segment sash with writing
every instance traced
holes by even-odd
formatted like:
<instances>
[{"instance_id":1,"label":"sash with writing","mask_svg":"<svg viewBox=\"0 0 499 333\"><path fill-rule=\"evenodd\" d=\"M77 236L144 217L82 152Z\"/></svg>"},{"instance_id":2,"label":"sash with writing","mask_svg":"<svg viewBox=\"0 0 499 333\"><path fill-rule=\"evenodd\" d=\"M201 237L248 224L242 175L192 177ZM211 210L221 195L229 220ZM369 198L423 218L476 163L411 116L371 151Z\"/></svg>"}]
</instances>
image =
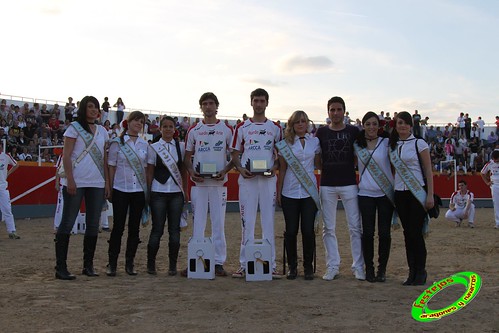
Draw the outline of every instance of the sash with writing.
<instances>
[{"instance_id":1,"label":"sash with writing","mask_svg":"<svg viewBox=\"0 0 499 333\"><path fill-rule=\"evenodd\" d=\"M161 159L164 165L167 167L171 174L171 176L175 182L180 188L185 198L186 198L183 188L182 183L182 179L181 174L176 162L168 150L160 141L151 145L154 150Z\"/></svg>"},{"instance_id":2,"label":"sash with writing","mask_svg":"<svg viewBox=\"0 0 499 333\"><path fill-rule=\"evenodd\" d=\"M315 184L300 162L293 153L291 148L284 139L276 144L276 146L279 150L282 155L288 166L293 172L297 179L314 201L319 211L321 210L321 206L319 194L317 188Z\"/></svg>"},{"instance_id":3,"label":"sash with writing","mask_svg":"<svg viewBox=\"0 0 499 333\"><path fill-rule=\"evenodd\" d=\"M122 144L119 138L116 138L111 141L111 143L115 142L119 145L120 149L125 156L128 162L135 174L147 198L148 189L147 191L147 184L145 176L145 171L143 166L139 158L136 153L131 147L128 143ZM146 204L143 209L141 217L141 223L144 227L148 224L150 213L150 207Z\"/></svg>"},{"instance_id":4,"label":"sash with writing","mask_svg":"<svg viewBox=\"0 0 499 333\"><path fill-rule=\"evenodd\" d=\"M427 195L425 190L414 175L400 158L398 151L398 149L394 149L389 152L391 162L393 166L407 187L422 206L426 210L425 206L426 200Z\"/></svg>"},{"instance_id":5,"label":"sash with writing","mask_svg":"<svg viewBox=\"0 0 499 333\"><path fill-rule=\"evenodd\" d=\"M102 153L97 146L96 142L90 147L88 147L92 142L94 135L99 135L98 134L98 127L96 127L96 131L93 135L86 131L79 123L75 121L71 124L82 138L86 145L88 152L99 170L101 174L103 179L105 179L103 162L104 160Z\"/></svg>"},{"instance_id":6,"label":"sash with writing","mask_svg":"<svg viewBox=\"0 0 499 333\"><path fill-rule=\"evenodd\" d=\"M394 206L394 189L392 184L387 176L372 157L369 152L366 148L362 148L356 143L354 143L354 148L356 152L358 157L365 167L369 172L373 179L377 184L383 192L392 203Z\"/></svg>"}]
</instances>

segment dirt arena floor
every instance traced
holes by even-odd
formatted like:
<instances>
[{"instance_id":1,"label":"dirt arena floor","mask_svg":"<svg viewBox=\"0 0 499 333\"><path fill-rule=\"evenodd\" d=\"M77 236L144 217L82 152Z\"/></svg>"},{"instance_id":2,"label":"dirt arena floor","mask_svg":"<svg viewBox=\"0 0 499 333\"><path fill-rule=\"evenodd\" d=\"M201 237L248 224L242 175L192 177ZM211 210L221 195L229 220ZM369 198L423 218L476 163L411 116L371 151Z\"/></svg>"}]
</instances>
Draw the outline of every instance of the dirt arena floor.
<instances>
[{"instance_id":1,"label":"dirt arena floor","mask_svg":"<svg viewBox=\"0 0 499 333\"><path fill-rule=\"evenodd\" d=\"M0 234L0 291L0 327L2 332L329 332L499 332L499 229L494 229L492 209L477 209L476 228L472 229L465 226L458 228L443 219L444 210L438 220L432 220L431 233L427 241L429 283L425 286L401 286L407 274L402 229L392 232L393 242L386 283L371 283L356 280L350 270L351 260L349 238L343 211L338 214L339 219L337 231L342 259L339 279L324 282L321 278L325 270L322 237L317 235L317 269L315 281L304 281L301 269L297 280L289 281L285 279L261 282L249 282L228 277L211 280L198 280L167 276L167 243L163 241L158 258L159 275L153 276L146 274L146 245L151 226L141 229L141 241L136 261L138 276L127 276L124 270L123 248L117 277L112 278L105 275L108 233L100 233L95 263L101 277L91 278L81 275L83 235L71 236L68 267L78 278L74 281L61 281L54 278L55 259L51 219L16 220L18 231L22 238L18 240L9 240L3 228ZM476 298L463 309L440 320L428 323L416 322L411 316L411 305L431 283L463 271L477 272L483 280L483 285ZM232 272L238 268L239 245L241 232L239 213L227 213L226 230L228 249L227 271ZM437 309L447 306L459 298L465 291L464 285L453 285L430 300L429 308ZM278 267L282 270L283 216L279 210L275 220ZM182 232L182 244L179 269L186 267L187 242L191 229Z\"/></svg>"}]
</instances>

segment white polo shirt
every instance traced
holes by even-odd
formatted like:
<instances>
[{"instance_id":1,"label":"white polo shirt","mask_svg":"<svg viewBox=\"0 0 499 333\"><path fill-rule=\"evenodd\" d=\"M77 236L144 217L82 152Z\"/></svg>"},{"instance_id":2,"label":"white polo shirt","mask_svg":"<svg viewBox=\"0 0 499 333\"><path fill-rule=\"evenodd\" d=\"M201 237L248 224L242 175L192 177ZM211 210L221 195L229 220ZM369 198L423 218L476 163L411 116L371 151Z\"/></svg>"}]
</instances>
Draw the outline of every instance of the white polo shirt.
<instances>
[{"instance_id":1,"label":"white polo shirt","mask_svg":"<svg viewBox=\"0 0 499 333\"><path fill-rule=\"evenodd\" d=\"M1 153L0 154L0 190L5 190L8 188L7 175L8 171L8 167L9 165L13 166L17 165L17 162L12 158L10 154L7 154L3 152Z\"/></svg>"},{"instance_id":2,"label":"white polo shirt","mask_svg":"<svg viewBox=\"0 0 499 333\"><path fill-rule=\"evenodd\" d=\"M490 178L492 182L492 186L499 186L499 163L496 163L492 160L491 160L485 164L481 171L481 173L485 175L489 172L490 172Z\"/></svg>"},{"instance_id":3,"label":"white polo shirt","mask_svg":"<svg viewBox=\"0 0 499 333\"><path fill-rule=\"evenodd\" d=\"M464 195L459 191L454 192L451 196L450 201L450 202L455 204L456 208L463 209L465 208L468 201L473 202L474 198L474 194L468 190Z\"/></svg>"}]
</instances>

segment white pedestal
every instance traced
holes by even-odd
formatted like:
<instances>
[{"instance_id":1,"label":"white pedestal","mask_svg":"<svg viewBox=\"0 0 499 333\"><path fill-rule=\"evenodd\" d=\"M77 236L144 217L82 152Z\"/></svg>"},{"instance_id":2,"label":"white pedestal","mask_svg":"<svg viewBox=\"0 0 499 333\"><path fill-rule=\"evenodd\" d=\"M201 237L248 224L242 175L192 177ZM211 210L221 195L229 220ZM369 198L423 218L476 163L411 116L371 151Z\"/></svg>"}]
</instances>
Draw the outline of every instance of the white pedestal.
<instances>
[{"instance_id":1,"label":"white pedestal","mask_svg":"<svg viewBox=\"0 0 499 333\"><path fill-rule=\"evenodd\" d=\"M214 245L209 237L206 237L202 239L190 239L188 243L188 257L187 270L188 278L193 279L215 279Z\"/></svg>"},{"instance_id":2,"label":"white pedestal","mask_svg":"<svg viewBox=\"0 0 499 333\"><path fill-rule=\"evenodd\" d=\"M86 224L85 217L85 213L83 213L79 212L75 222L73 226L73 228L71 232L73 234L84 234L86 230Z\"/></svg>"},{"instance_id":3,"label":"white pedestal","mask_svg":"<svg viewBox=\"0 0 499 333\"><path fill-rule=\"evenodd\" d=\"M245 245L246 267L246 281L265 281L272 280L271 253L271 247L270 242L266 239L256 239L254 240L248 240Z\"/></svg>"}]
</instances>

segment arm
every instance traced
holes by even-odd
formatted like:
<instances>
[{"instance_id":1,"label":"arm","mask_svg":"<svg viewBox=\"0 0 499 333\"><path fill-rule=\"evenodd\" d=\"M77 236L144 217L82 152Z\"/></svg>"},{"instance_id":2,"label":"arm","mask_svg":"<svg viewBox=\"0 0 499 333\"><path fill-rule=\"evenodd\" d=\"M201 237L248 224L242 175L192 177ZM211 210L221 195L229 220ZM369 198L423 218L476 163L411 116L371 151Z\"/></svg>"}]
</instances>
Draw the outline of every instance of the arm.
<instances>
[{"instance_id":1,"label":"arm","mask_svg":"<svg viewBox=\"0 0 499 333\"><path fill-rule=\"evenodd\" d=\"M485 173L487 174L480 173L481 176L485 184L490 187L492 184L492 182L490 178L490 172Z\"/></svg>"},{"instance_id":2,"label":"arm","mask_svg":"<svg viewBox=\"0 0 499 333\"><path fill-rule=\"evenodd\" d=\"M65 137L64 141L63 156L63 163L66 176L67 180L67 193L70 195L76 195L76 185L74 180L73 171L73 167L71 158L71 154L74 148L76 142L76 138Z\"/></svg>"},{"instance_id":3,"label":"arm","mask_svg":"<svg viewBox=\"0 0 499 333\"><path fill-rule=\"evenodd\" d=\"M191 177L194 182L204 182L204 178L200 176L200 174L195 171L192 164L192 159L193 153L194 152L185 150L184 164L186 171Z\"/></svg>"},{"instance_id":4,"label":"arm","mask_svg":"<svg viewBox=\"0 0 499 333\"><path fill-rule=\"evenodd\" d=\"M276 197L277 203L280 207L281 205L281 200L282 190L284 179L287 169L287 164L283 157L279 155L279 170L277 182L277 195Z\"/></svg>"},{"instance_id":5,"label":"arm","mask_svg":"<svg viewBox=\"0 0 499 333\"><path fill-rule=\"evenodd\" d=\"M240 153L239 151L234 149L231 153L231 155L232 161L235 167L244 178L251 178L256 177L250 171L245 168L242 167L239 155Z\"/></svg>"},{"instance_id":6,"label":"arm","mask_svg":"<svg viewBox=\"0 0 499 333\"><path fill-rule=\"evenodd\" d=\"M316 170L322 170L322 158L320 153L319 153L315 155L314 160L314 166Z\"/></svg>"},{"instance_id":7,"label":"arm","mask_svg":"<svg viewBox=\"0 0 499 333\"><path fill-rule=\"evenodd\" d=\"M12 165L12 168L9 169L7 173L7 179L9 176L10 175L16 171L19 166L20 165L16 163L13 167Z\"/></svg>"},{"instance_id":8,"label":"arm","mask_svg":"<svg viewBox=\"0 0 499 333\"><path fill-rule=\"evenodd\" d=\"M431 209L434 205L434 200L433 196L434 192L433 185L433 174L431 165L431 161L429 151L429 149L425 149L419 153L421 158L423 169L424 174L426 175L427 183L427 188L426 209Z\"/></svg>"},{"instance_id":9,"label":"arm","mask_svg":"<svg viewBox=\"0 0 499 333\"><path fill-rule=\"evenodd\" d=\"M189 202L188 182L188 173L186 169L186 167L184 163L181 163L180 167L180 171L182 179L182 185L183 191L185 195L184 202L187 203Z\"/></svg>"},{"instance_id":10,"label":"arm","mask_svg":"<svg viewBox=\"0 0 499 333\"><path fill-rule=\"evenodd\" d=\"M109 201L112 202L112 192L111 192L114 186L114 179L116 172L116 166L108 165L108 177L109 181L107 183L109 186L110 192L108 196Z\"/></svg>"},{"instance_id":11,"label":"arm","mask_svg":"<svg viewBox=\"0 0 499 333\"><path fill-rule=\"evenodd\" d=\"M225 179L225 175L232 169L234 168L234 164L232 160L232 158L227 165L226 164L225 168L218 173L217 177L213 178L220 181L222 181Z\"/></svg>"}]
</instances>

